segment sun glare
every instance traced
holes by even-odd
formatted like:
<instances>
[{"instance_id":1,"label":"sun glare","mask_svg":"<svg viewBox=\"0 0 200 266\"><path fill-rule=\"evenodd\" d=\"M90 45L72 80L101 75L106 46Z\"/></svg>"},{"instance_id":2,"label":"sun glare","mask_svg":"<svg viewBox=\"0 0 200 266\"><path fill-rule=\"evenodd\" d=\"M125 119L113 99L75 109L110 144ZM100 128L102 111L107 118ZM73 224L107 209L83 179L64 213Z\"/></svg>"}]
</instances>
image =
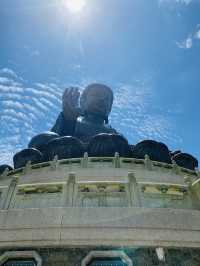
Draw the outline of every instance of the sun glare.
<instances>
[{"instance_id":1,"label":"sun glare","mask_svg":"<svg viewBox=\"0 0 200 266\"><path fill-rule=\"evenodd\" d=\"M81 12L81 11L85 5L85 3L86 5L85 0L67 0L67 2L66 2L68 10L73 13L77 13Z\"/></svg>"}]
</instances>

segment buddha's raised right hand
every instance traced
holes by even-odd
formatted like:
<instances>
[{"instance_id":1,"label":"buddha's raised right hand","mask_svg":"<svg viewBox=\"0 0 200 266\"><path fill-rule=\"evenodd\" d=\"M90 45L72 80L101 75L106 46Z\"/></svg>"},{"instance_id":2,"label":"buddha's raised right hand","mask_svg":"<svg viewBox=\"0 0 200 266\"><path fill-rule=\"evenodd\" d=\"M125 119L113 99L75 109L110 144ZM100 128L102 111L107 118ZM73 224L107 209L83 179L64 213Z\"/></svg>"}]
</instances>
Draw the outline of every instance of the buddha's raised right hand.
<instances>
[{"instance_id":1,"label":"buddha's raised right hand","mask_svg":"<svg viewBox=\"0 0 200 266\"><path fill-rule=\"evenodd\" d=\"M79 102L80 92L78 87L68 87L70 88L66 88L63 94L62 98L62 102L63 112L65 119L70 120L76 120L79 115L80 115L80 111Z\"/></svg>"}]
</instances>

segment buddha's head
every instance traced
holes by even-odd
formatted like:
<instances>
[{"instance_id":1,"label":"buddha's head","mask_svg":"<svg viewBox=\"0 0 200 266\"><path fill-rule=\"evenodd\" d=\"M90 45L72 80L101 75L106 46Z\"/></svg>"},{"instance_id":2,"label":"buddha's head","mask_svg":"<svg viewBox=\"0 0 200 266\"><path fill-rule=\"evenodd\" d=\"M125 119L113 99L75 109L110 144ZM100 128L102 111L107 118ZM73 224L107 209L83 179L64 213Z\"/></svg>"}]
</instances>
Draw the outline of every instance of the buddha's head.
<instances>
[{"instance_id":1,"label":"buddha's head","mask_svg":"<svg viewBox=\"0 0 200 266\"><path fill-rule=\"evenodd\" d=\"M83 113L96 115L104 117L106 119L111 111L113 100L113 93L110 87L106 86L106 85L94 83L87 86L84 90L81 96L80 101L81 108L83 112Z\"/></svg>"}]
</instances>

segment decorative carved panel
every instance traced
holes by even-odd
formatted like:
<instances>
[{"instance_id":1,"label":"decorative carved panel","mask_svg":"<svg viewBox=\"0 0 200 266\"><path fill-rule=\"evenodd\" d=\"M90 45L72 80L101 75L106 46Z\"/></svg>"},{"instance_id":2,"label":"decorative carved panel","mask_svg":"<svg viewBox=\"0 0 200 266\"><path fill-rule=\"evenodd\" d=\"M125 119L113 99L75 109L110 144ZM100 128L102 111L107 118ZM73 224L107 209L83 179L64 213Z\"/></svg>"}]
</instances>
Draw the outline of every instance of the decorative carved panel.
<instances>
[{"instance_id":1,"label":"decorative carved panel","mask_svg":"<svg viewBox=\"0 0 200 266\"><path fill-rule=\"evenodd\" d=\"M125 184L111 184L101 183L97 184L93 183L94 184L82 184L78 185L78 189L76 201L76 206L87 207L124 207L128 206L128 198L126 186Z\"/></svg>"},{"instance_id":2,"label":"decorative carved panel","mask_svg":"<svg viewBox=\"0 0 200 266\"><path fill-rule=\"evenodd\" d=\"M28 208L35 207L39 208L46 207L51 207L62 206L62 200L63 184L53 183L51 184L42 184L22 185L17 187L16 194L12 199L11 208Z\"/></svg>"}]
</instances>

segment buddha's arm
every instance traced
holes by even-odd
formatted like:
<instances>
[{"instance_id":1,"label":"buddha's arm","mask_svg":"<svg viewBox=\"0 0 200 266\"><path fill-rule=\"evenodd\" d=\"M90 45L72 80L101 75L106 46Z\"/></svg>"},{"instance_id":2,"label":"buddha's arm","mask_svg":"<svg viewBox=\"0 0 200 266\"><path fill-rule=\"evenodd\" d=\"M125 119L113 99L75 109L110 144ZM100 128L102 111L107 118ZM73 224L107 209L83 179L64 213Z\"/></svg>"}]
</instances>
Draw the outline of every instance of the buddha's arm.
<instances>
[{"instance_id":1,"label":"buddha's arm","mask_svg":"<svg viewBox=\"0 0 200 266\"><path fill-rule=\"evenodd\" d=\"M69 87L71 88L66 88L63 94L62 99L62 111L59 115L54 126L52 127L51 131L55 132L61 136L73 136L74 134L76 122L78 116L80 111L80 108L78 107L78 103L80 95L79 89L76 87Z\"/></svg>"},{"instance_id":2,"label":"buddha's arm","mask_svg":"<svg viewBox=\"0 0 200 266\"><path fill-rule=\"evenodd\" d=\"M73 136L74 134L76 122L76 120L67 120L64 116L63 112L61 112L58 117L55 124L54 125L51 130L52 131L60 135L61 136Z\"/></svg>"}]
</instances>

